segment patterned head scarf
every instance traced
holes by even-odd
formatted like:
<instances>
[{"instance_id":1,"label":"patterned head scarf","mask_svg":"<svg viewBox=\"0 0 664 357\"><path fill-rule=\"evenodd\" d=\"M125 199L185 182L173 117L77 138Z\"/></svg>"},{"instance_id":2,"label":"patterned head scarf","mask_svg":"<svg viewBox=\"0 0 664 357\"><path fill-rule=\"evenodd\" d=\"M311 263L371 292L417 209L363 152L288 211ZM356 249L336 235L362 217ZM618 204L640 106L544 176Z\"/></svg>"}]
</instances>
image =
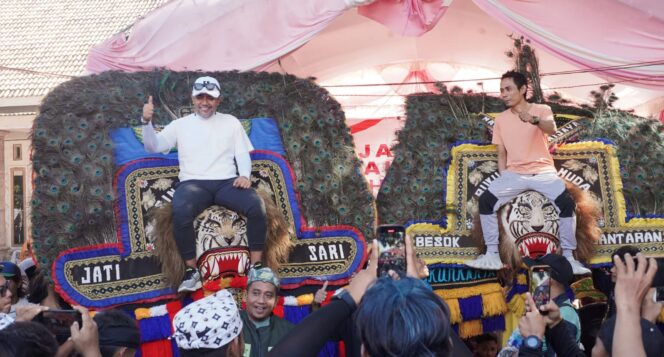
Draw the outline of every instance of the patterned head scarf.
<instances>
[{"instance_id":1,"label":"patterned head scarf","mask_svg":"<svg viewBox=\"0 0 664 357\"><path fill-rule=\"evenodd\" d=\"M241 333L243 325L237 306L233 297L227 290L220 290L214 294L193 302L177 313L174 318L173 325L175 332L173 336L179 348L187 350L204 348L215 349L227 345Z\"/></svg>"},{"instance_id":2,"label":"patterned head scarf","mask_svg":"<svg viewBox=\"0 0 664 357\"><path fill-rule=\"evenodd\" d=\"M273 271L268 267L262 267L258 268L254 267L254 268L250 269L247 284L248 287L250 285L254 282L259 281L272 284L279 290L279 280Z\"/></svg>"}]
</instances>

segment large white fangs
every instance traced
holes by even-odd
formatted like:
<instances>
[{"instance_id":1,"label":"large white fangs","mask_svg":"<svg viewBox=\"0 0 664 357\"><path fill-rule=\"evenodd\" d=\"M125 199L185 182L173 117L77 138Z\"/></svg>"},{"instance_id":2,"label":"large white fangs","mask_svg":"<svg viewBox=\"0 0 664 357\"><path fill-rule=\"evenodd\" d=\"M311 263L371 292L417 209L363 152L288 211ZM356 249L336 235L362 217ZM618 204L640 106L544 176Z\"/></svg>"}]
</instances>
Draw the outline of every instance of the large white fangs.
<instances>
[{"instance_id":1,"label":"large white fangs","mask_svg":"<svg viewBox=\"0 0 664 357\"><path fill-rule=\"evenodd\" d=\"M241 254L238 264L237 270L238 272L238 274L245 274L246 264L248 260L248 258L246 254Z\"/></svg>"},{"instance_id":2,"label":"large white fangs","mask_svg":"<svg viewBox=\"0 0 664 357\"><path fill-rule=\"evenodd\" d=\"M242 252L233 252L229 253L212 255L208 256L206 260L206 264L204 264L200 267L202 276L209 276L216 277L221 273L220 268L223 262L227 262L238 261L237 268L238 274L243 275L246 273L246 266L248 259L247 253Z\"/></svg>"},{"instance_id":3,"label":"large white fangs","mask_svg":"<svg viewBox=\"0 0 664 357\"><path fill-rule=\"evenodd\" d=\"M524 238L519 245L520 253L524 256L529 256L530 254L529 246L537 244L538 245L542 244L546 244L546 249L545 254L553 253L556 249L556 244L552 240L545 238L547 237L543 237L537 236L539 237L532 237Z\"/></svg>"}]
</instances>

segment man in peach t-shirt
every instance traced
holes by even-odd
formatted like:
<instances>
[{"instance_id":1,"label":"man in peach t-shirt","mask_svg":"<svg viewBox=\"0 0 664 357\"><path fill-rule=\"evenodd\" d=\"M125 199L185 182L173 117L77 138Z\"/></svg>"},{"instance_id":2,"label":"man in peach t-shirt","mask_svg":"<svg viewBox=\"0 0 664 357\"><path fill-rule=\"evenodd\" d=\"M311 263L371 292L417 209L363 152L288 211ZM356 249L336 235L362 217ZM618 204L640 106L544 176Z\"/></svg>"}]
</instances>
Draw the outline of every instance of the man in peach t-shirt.
<instances>
[{"instance_id":1,"label":"man in peach t-shirt","mask_svg":"<svg viewBox=\"0 0 664 357\"><path fill-rule=\"evenodd\" d=\"M556 206L560 219L560 237L563 254L572 266L574 274L580 275L591 272L573 257L573 253L576 248L576 228L575 203L566 188L563 180L557 176L553 161L548 149L547 135L555 133L556 126L551 109L545 105L528 103L525 98L527 90L527 78L522 74L511 70L502 75L500 88L501 96L508 109L498 115L495 121L492 143L497 146L498 156L498 166L501 176L492 182L489 187L479 198L480 219L487 250L486 254L480 255L477 259L466 261L466 265L477 269L500 270L503 266L498 249L499 235L496 211L504 204L526 190L534 190L546 196Z\"/></svg>"}]
</instances>

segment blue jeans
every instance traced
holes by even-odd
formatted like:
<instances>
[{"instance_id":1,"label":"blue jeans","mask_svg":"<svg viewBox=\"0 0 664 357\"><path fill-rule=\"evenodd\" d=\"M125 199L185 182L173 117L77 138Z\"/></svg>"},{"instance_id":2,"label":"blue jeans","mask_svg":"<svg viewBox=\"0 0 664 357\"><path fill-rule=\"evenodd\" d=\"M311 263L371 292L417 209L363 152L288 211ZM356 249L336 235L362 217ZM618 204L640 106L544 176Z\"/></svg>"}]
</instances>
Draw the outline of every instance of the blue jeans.
<instances>
[{"instance_id":1,"label":"blue jeans","mask_svg":"<svg viewBox=\"0 0 664 357\"><path fill-rule=\"evenodd\" d=\"M187 180L177 184L172 203L174 237L179 251L184 260L196 259L196 234L194 230L193 223L197 216L207 208L214 204L222 206L241 214L247 218L247 237L250 251L262 251L265 244L267 227L265 206L261 198L253 188L245 189L233 187L234 178L225 180Z\"/></svg>"}]
</instances>

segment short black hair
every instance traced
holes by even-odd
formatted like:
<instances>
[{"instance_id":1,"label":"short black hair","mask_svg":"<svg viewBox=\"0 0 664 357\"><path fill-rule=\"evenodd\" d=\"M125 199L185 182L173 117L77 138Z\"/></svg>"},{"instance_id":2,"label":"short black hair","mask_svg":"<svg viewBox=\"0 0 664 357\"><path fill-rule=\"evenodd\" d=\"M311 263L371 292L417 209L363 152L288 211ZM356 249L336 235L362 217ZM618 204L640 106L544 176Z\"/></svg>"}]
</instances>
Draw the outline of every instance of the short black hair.
<instances>
[{"instance_id":1,"label":"short black hair","mask_svg":"<svg viewBox=\"0 0 664 357\"><path fill-rule=\"evenodd\" d=\"M492 341L498 343L498 339L496 335L491 333L486 333L475 337L475 341L477 344L481 344L485 342L490 342Z\"/></svg>"},{"instance_id":2,"label":"short black hair","mask_svg":"<svg viewBox=\"0 0 664 357\"><path fill-rule=\"evenodd\" d=\"M11 341L10 346L4 345L3 350L13 350L12 356L19 357L50 357L56 355L58 348L58 342L52 333L44 326L36 322L29 321L27 322L15 322L4 329L0 331L0 341Z\"/></svg>"},{"instance_id":3,"label":"short black hair","mask_svg":"<svg viewBox=\"0 0 664 357\"><path fill-rule=\"evenodd\" d=\"M98 313L94 316L94 320L97 325L99 333L99 340L100 350L103 357L112 357L118 348L126 347L138 349L140 345L140 332L136 321L123 311L116 309L109 309ZM121 335L116 333L121 331Z\"/></svg>"},{"instance_id":4,"label":"short black hair","mask_svg":"<svg viewBox=\"0 0 664 357\"><path fill-rule=\"evenodd\" d=\"M526 76L520 72L519 72L512 70L504 73L501 77L501 81L507 78L511 78L514 82L517 87L517 89L520 89L525 86L526 88L526 92L524 92L524 98L526 98L526 96L528 88L528 80Z\"/></svg>"},{"instance_id":5,"label":"short black hair","mask_svg":"<svg viewBox=\"0 0 664 357\"><path fill-rule=\"evenodd\" d=\"M28 296L27 298L28 302L35 304L41 304L42 301L48 297L49 292L52 288L50 285L46 272L42 269L37 269L34 277L29 281L28 292ZM61 309L72 309L71 305L68 304L59 294L55 293L56 300Z\"/></svg>"},{"instance_id":6,"label":"short black hair","mask_svg":"<svg viewBox=\"0 0 664 357\"><path fill-rule=\"evenodd\" d=\"M28 302L35 304L40 304L43 300L47 298L48 292L49 283L47 279L43 270L39 269L34 278L29 282L28 293Z\"/></svg>"}]
</instances>

